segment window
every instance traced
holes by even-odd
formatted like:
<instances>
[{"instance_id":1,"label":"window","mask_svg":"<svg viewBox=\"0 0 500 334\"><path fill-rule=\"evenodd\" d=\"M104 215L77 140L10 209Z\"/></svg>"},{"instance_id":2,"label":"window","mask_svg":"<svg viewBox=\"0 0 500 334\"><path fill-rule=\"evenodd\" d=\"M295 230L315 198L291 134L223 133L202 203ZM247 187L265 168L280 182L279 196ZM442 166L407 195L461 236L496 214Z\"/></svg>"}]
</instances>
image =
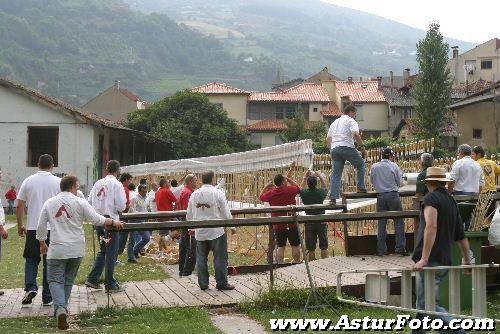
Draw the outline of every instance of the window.
<instances>
[{"instance_id":1,"label":"window","mask_svg":"<svg viewBox=\"0 0 500 334\"><path fill-rule=\"evenodd\" d=\"M54 166L57 167L58 165L58 151L59 127L28 127L28 141L27 164L28 167L37 167L39 157L44 154L49 154L53 157L54 161Z\"/></svg>"},{"instance_id":2,"label":"window","mask_svg":"<svg viewBox=\"0 0 500 334\"><path fill-rule=\"evenodd\" d=\"M481 69L492 69L492 60L490 59L488 60L481 60Z\"/></svg>"},{"instance_id":3,"label":"window","mask_svg":"<svg viewBox=\"0 0 500 334\"><path fill-rule=\"evenodd\" d=\"M364 119L364 114L363 105L361 104L356 104L355 107L357 111L356 121L363 121Z\"/></svg>"},{"instance_id":4,"label":"window","mask_svg":"<svg viewBox=\"0 0 500 334\"><path fill-rule=\"evenodd\" d=\"M252 143L253 144L260 146L262 145L262 134L258 133L251 133L250 136L250 140Z\"/></svg>"},{"instance_id":5,"label":"window","mask_svg":"<svg viewBox=\"0 0 500 334\"><path fill-rule=\"evenodd\" d=\"M482 129L473 129L473 139L482 139Z\"/></svg>"},{"instance_id":6,"label":"window","mask_svg":"<svg viewBox=\"0 0 500 334\"><path fill-rule=\"evenodd\" d=\"M252 120L258 120L262 119L261 116L261 114L258 107L255 105L250 105L249 108L249 119Z\"/></svg>"},{"instance_id":7,"label":"window","mask_svg":"<svg viewBox=\"0 0 500 334\"><path fill-rule=\"evenodd\" d=\"M282 106L276 106L275 118L278 119L283 119L284 117L284 107Z\"/></svg>"},{"instance_id":8,"label":"window","mask_svg":"<svg viewBox=\"0 0 500 334\"><path fill-rule=\"evenodd\" d=\"M318 108L316 106L314 109L313 107L313 112L318 112Z\"/></svg>"},{"instance_id":9,"label":"window","mask_svg":"<svg viewBox=\"0 0 500 334\"><path fill-rule=\"evenodd\" d=\"M291 119L295 117L296 111L296 110L295 106L287 106L286 109L286 115L285 115L287 119Z\"/></svg>"}]
</instances>

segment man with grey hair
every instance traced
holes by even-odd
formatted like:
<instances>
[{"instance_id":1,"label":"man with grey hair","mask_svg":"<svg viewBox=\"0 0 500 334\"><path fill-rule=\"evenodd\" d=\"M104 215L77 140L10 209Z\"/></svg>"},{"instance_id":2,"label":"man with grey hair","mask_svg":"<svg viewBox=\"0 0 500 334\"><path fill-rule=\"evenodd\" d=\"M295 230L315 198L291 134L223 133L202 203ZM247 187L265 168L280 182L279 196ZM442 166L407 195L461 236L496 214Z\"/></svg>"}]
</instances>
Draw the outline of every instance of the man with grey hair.
<instances>
[{"instance_id":1,"label":"man with grey hair","mask_svg":"<svg viewBox=\"0 0 500 334\"><path fill-rule=\"evenodd\" d=\"M456 195L476 195L480 193L484 184L484 175L481 166L471 158L472 148L468 144L463 144L458 147L458 155L459 159L453 163L450 177L453 181L448 184L448 189L450 193L454 193Z\"/></svg>"},{"instance_id":2,"label":"man with grey hair","mask_svg":"<svg viewBox=\"0 0 500 334\"><path fill-rule=\"evenodd\" d=\"M428 190L425 183L425 180L427 172L427 168L432 167L434 162L434 158L432 154L426 152L421 155L420 159L420 163L421 171L417 177L416 186L416 196L419 197L425 196L428 192Z\"/></svg>"}]
</instances>

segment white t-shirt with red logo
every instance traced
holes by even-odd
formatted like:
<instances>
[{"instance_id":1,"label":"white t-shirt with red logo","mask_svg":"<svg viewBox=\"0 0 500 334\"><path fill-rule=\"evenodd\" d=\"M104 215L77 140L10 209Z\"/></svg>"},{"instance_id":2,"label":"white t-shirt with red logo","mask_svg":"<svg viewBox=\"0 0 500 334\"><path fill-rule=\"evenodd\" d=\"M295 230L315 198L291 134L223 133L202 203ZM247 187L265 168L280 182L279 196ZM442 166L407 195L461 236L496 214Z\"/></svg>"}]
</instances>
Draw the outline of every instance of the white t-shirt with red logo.
<instances>
[{"instance_id":1,"label":"white t-shirt with red logo","mask_svg":"<svg viewBox=\"0 0 500 334\"><path fill-rule=\"evenodd\" d=\"M97 181L94 185L89 195L89 201L92 206L99 214L107 216L115 220L119 220L119 212L125 211L127 200L123 185L112 175L108 175L105 177Z\"/></svg>"},{"instance_id":2,"label":"white t-shirt with red logo","mask_svg":"<svg viewBox=\"0 0 500 334\"><path fill-rule=\"evenodd\" d=\"M43 204L50 198L60 193L60 178L55 176L49 172L40 170L36 173L26 178L23 182L18 193L17 198L19 200L26 201L27 211L27 230L36 230L37 228L38 221Z\"/></svg>"},{"instance_id":3,"label":"white t-shirt with red logo","mask_svg":"<svg viewBox=\"0 0 500 334\"><path fill-rule=\"evenodd\" d=\"M85 237L83 227L83 222L86 221L98 226L102 226L105 222L105 217L97 213L95 209L84 199L80 198L69 192L61 192L60 194L47 200L44 204L41 211L36 236L38 240L46 240L48 227L51 229L50 242L47 259L65 259L83 257L85 253Z\"/></svg>"}]
</instances>

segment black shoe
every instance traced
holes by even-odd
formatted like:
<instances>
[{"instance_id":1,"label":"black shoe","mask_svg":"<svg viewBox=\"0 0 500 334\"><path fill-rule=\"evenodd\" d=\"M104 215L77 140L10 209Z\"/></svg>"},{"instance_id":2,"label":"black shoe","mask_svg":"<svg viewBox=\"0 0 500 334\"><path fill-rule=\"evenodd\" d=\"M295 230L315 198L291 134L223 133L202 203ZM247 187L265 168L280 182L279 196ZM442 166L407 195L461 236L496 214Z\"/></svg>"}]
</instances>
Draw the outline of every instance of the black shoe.
<instances>
[{"instance_id":1,"label":"black shoe","mask_svg":"<svg viewBox=\"0 0 500 334\"><path fill-rule=\"evenodd\" d=\"M31 304L33 299L36 297L37 293L37 291L27 291L23 299L22 300L22 305L26 305Z\"/></svg>"},{"instance_id":2,"label":"black shoe","mask_svg":"<svg viewBox=\"0 0 500 334\"><path fill-rule=\"evenodd\" d=\"M141 251L140 254L141 256L145 256L146 254L146 252L145 251Z\"/></svg>"},{"instance_id":3,"label":"black shoe","mask_svg":"<svg viewBox=\"0 0 500 334\"><path fill-rule=\"evenodd\" d=\"M131 259L128 259L127 262L132 263L138 263L138 260L135 258Z\"/></svg>"},{"instance_id":4,"label":"black shoe","mask_svg":"<svg viewBox=\"0 0 500 334\"><path fill-rule=\"evenodd\" d=\"M204 291L210 288L207 286L200 286L200 289Z\"/></svg>"},{"instance_id":5,"label":"black shoe","mask_svg":"<svg viewBox=\"0 0 500 334\"><path fill-rule=\"evenodd\" d=\"M403 252L395 252L395 254L402 256L407 256L410 254L406 251L401 251Z\"/></svg>"},{"instance_id":6,"label":"black shoe","mask_svg":"<svg viewBox=\"0 0 500 334\"><path fill-rule=\"evenodd\" d=\"M334 199L330 199L328 204L331 205L336 205L337 204L336 201L338 200Z\"/></svg>"},{"instance_id":7,"label":"black shoe","mask_svg":"<svg viewBox=\"0 0 500 334\"><path fill-rule=\"evenodd\" d=\"M226 284L226 285L218 287L217 288L216 286L217 290L222 291L227 290L231 290L235 289L235 286L234 286L230 284Z\"/></svg>"},{"instance_id":8,"label":"black shoe","mask_svg":"<svg viewBox=\"0 0 500 334\"><path fill-rule=\"evenodd\" d=\"M187 273L183 272L178 274L180 275L178 276L182 277L186 277L191 275L193 273Z\"/></svg>"},{"instance_id":9,"label":"black shoe","mask_svg":"<svg viewBox=\"0 0 500 334\"><path fill-rule=\"evenodd\" d=\"M0 291L0 296L3 296L4 295L4 291Z\"/></svg>"}]
</instances>

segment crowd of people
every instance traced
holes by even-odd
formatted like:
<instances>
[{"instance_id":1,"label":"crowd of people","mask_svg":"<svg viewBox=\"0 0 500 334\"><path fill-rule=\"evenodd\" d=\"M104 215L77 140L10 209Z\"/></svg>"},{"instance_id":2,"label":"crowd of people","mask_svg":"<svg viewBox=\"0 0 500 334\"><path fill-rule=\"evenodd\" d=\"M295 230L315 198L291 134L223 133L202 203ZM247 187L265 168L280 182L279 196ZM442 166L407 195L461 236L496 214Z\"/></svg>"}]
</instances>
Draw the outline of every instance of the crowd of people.
<instances>
[{"instance_id":1,"label":"crowd of people","mask_svg":"<svg viewBox=\"0 0 500 334\"><path fill-rule=\"evenodd\" d=\"M99 244L99 250L85 283L87 287L101 290L102 275L105 270L104 290L111 293L125 291L114 276L115 267L120 264L117 256L126 250L128 262L137 263L151 239L152 231L120 232L124 225L120 220L120 213L140 213L162 211L186 210L186 220L193 221L233 218L224 192L217 187L214 171L207 171L201 175L201 187L196 176L188 172L179 180L160 179L148 185L146 179L141 179L137 187L132 182L132 174L121 173L119 161L111 160L106 164L106 175L95 183L86 200L79 190L79 180L74 176L56 177L51 172L54 164L52 156L45 154L38 159L38 172L23 181L18 193L13 186L5 196L9 201L9 213L13 212L13 200L18 199L16 212L18 235L25 238L24 257L25 296L20 303L27 305L32 303L39 290L37 279L40 261L43 265L42 284L42 302L44 306L53 306L59 329L67 329L68 303L73 285L85 250L84 222L93 223ZM464 232L467 228L462 221L453 195L474 195L487 192L496 192L496 177L500 172L500 167L494 162L485 158L485 150L478 146L460 145L458 152L459 158L453 165L449 177L443 168L435 167L432 153L421 154L421 173L417 176L416 195L423 198L415 246L412 257L417 275L417 309L424 309L423 267L451 265L451 247L455 241L463 252L463 264L470 264L472 260L468 242ZM324 203L329 193L330 204L340 199L342 172L348 160L357 170L357 187L359 192L366 193L364 147L356 119L356 107L347 105L343 115L332 123L328 132L327 141L331 148L333 170L328 191L325 175L307 169L300 184L291 177L294 166L285 174L276 174L273 180L262 189L259 199L273 206L295 205L298 196L305 205ZM209 289L208 255L212 251L215 272L216 288L220 290L231 290L235 287L228 282L228 256L226 231L223 227L197 228L194 224L192 229L172 230L160 230L160 252L169 239L179 237L179 276L190 276L196 268L200 290ZM377 211L403 211L399 190L403 184L403 172L395 162L395 152L388 146L382 152L382 159L371 166L370 179L377 195ZM293 262L301 263L300 234L295 224L276 224L272 226L276 248L276 262L284 263L286 243L290 243ZM305 243L308 260L316 260L316 247L319 243L321 259L328 257L328 222L314 222L305 225ZM395 219L396 254L407 255L404 219ZM387 233L387 218L378 221L377 254L382 257L389 253L386 243ZM9 235L3 226L5 219L2 207L0 213L0 236L5 240ZM447 275L446 270L436 273L436 288ZM321 209L307 210L306 215L320 215L326 212ZM272 216L288 216L288 212L273 212ZM24 217L27 212L27 223L25 227ZM451 318L441 317L447 321Z\"/></svg>"}]
</instances>

